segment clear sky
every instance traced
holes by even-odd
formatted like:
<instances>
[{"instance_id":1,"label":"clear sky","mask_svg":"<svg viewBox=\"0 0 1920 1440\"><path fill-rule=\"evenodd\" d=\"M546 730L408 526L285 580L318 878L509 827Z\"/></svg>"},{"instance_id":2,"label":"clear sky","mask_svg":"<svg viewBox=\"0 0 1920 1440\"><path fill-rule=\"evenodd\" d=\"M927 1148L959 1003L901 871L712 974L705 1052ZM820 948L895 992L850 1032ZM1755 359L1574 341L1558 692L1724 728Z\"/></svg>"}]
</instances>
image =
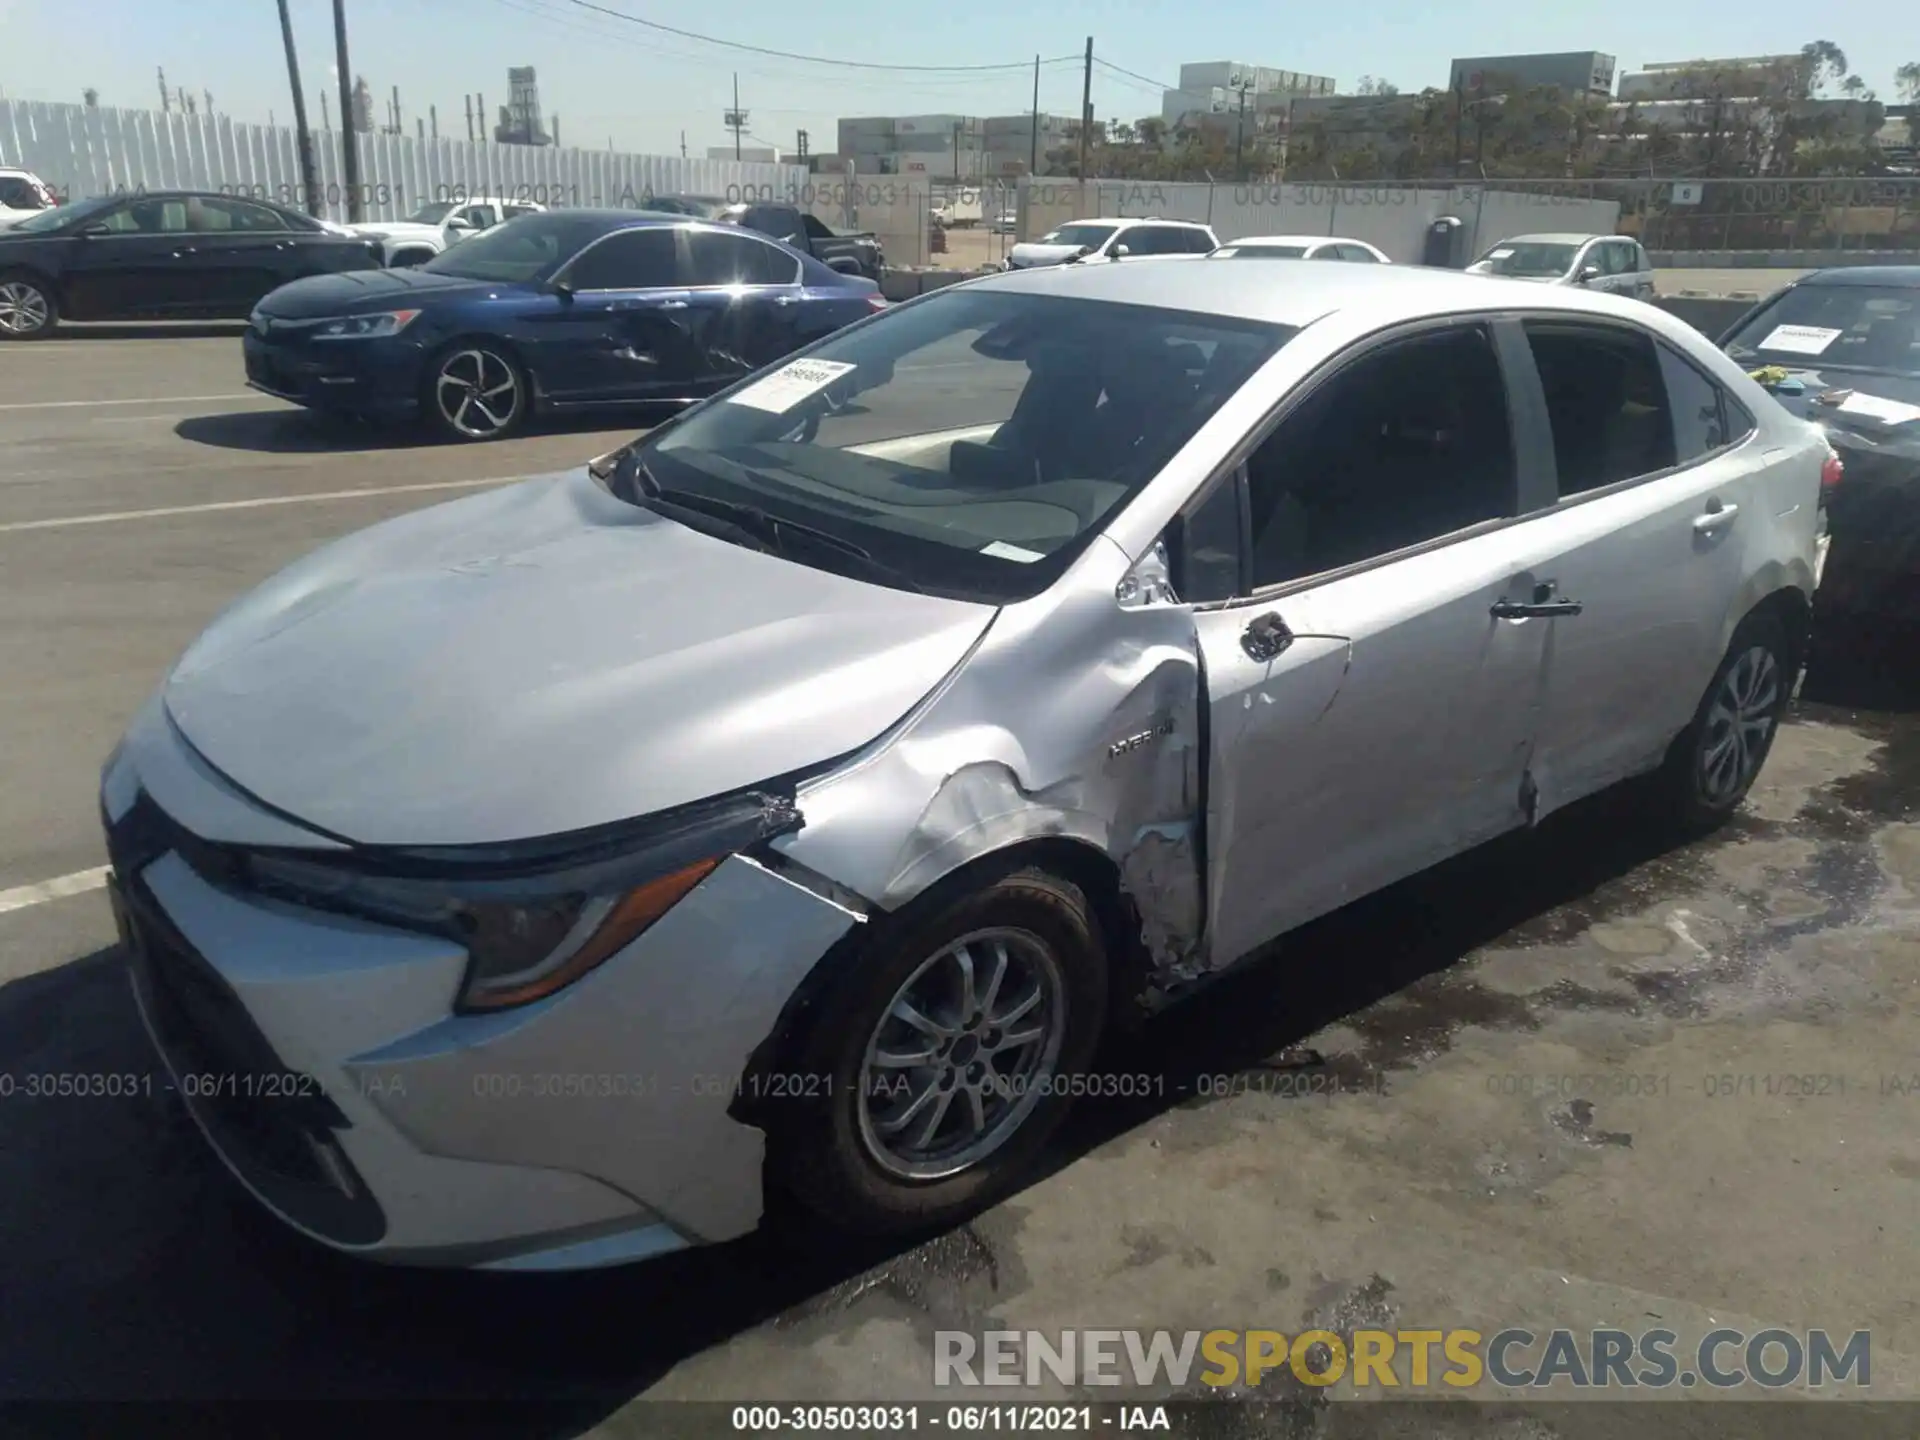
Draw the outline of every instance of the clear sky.
<instances>
[{"instance_id":1,"label":"clear sky","mask_svg":"<svg viewBox=\"0 0 1920 1440\"><path fill-rule=\"evenodd\" d=\"M1651 61L1789 52L1814 39L1834 40L1881 99L1894 100L1893 69L1920 54L1910 6L1875 0L1821 7L1794 0L1630 0L1612 5L1515 6L1508 0L1370 0L1363 4L1277 5L1248 0L1177 3L1172 0L893 0L594 0L595 5L728 41L879 67L1011 66L969 73L861 67L776 58L662 33L560 0L348 0L352 68L370 81L380 112L398 84L406 127L437 105L441 133L464 136L463 95L478 91L492 108L506 101L508 65L537 67L543 110L559 114L564 142L670 154L729 142L722 122L736 71L751 138L789 150L803 127L816 151L830 150L841 114L1021 113L1032 105L1032 57L1069 57L1041 67L1041 108L1072 115L1080 104L1080 53L1091 33L1097 58L1145 80L1097 66L1092 87L1096 114L1128 120L1159 111L1158 82L1173 84L1180 62L1225 59L1333 76L1345 92L1365 73L1411 90L1446 82L1449 58L1460 55L1594 49L1615 55L1623 72ZM240 120L291 119L275 0L0 0L0 94L13 99L77 100L92 85L105 105L156 105L156 70ZM337 112L330 0L290 0L310 112L317 125L322 88ZM1909 53L1892 53L1887 37L1910 37Z\"/></svg>"}]
</instances>

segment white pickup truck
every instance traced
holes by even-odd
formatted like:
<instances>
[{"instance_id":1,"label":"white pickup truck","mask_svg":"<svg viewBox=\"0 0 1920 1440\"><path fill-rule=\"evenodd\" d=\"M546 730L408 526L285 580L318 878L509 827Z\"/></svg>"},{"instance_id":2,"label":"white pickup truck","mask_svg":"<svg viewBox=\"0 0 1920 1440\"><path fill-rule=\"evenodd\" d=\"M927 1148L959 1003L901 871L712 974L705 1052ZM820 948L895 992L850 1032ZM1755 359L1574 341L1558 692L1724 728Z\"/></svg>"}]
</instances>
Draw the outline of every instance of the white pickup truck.
<instances>
[{"instance_id":1,"label":"white pickup truck","mask_svg":"<svg viewBox=\"0 0 1920 1440\"><path fill-rule=\"evenodd\" d=\"M23 169L0 166L0 230L43 210L54 207L58 202L52 188L31 172Z\"/></svg>"},{"instance_id":2,"label":"white pickup truck","mask_svg":"<svg viewBox=\"0 0 1920 1440\"><path fill-rule=\"evenodd\" d=\"M543 212L545 205L487 197L474 197L461 201L444 201L425 204L401 221L364 223L348 227L352 232L379 243L383 264L389 267L415 266L433 258L462 238L518 216Z\"/></svg>"}]
</instances>

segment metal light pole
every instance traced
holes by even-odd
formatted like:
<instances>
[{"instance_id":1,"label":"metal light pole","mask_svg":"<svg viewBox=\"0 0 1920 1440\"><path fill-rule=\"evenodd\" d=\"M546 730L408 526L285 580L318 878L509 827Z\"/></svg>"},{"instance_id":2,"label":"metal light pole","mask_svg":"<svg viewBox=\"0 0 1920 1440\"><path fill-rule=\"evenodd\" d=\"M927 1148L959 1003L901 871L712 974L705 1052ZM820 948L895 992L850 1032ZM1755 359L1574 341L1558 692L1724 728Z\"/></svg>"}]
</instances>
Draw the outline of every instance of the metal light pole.
<instances>
[{"instance_id":1,"label":"metal light pole","mask_svg":"<svg viewBox=\"0 0 1920 1440\"><path fill-rule=\"evenodd\" d=\"M296 47L290 16L288 0L277 1L291 88L302 189L307 212L317 218L321 212L316 158L304 100L303 86L298 64Z\"/></svg>"},{"instance_id":2,"label":"metal light pole","mask_svg":"<svg viewBox=\"0 0 1920 1440\"><path fill-rule=\"evenodd\" d=\"M349 223L361 223L365 220L364 198L360 190L358 145L352 71L350 66L344 0L333 0L336 53L343 120L342 132L343 178Z\"/></svg>"}]
</instances>

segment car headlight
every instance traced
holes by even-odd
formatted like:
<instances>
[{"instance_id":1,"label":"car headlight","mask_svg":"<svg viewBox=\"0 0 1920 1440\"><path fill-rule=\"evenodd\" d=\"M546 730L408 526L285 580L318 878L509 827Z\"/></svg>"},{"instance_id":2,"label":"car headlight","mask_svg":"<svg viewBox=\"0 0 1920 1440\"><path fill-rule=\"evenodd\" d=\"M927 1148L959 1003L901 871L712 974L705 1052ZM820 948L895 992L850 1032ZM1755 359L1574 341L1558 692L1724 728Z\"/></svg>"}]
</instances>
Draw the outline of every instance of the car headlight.
<instances>
[{"instance_id":1,"label":"car headlight","mask_svg":"<svg viewBox=\"0 0 1920 1440\"><path fill-rule=\"evenodd\" d=\"M322 322L311 331L311 338L317 340L338 340L354 338L381 338L398 334L414 321L422 312L416 309L346 317Z\"/></svg>"},{"instance_id":2,"label":"car headlight","mask_svg":"<svg viewBox=\"0 0 1920 1440\"><path fill-rule=\"evenodd\" d=\"M800 824L798 812L784 797L750 793L608 832L525 845L427 852L390 851L364 868L278 853L255 853L246 859L248 883L265 896L453 939L467 950L470 959L456 1007L461 1011L492 1011L529 1004L560 991L609 960L679 903L730 855Z\"/></svg>"}]
</instances>

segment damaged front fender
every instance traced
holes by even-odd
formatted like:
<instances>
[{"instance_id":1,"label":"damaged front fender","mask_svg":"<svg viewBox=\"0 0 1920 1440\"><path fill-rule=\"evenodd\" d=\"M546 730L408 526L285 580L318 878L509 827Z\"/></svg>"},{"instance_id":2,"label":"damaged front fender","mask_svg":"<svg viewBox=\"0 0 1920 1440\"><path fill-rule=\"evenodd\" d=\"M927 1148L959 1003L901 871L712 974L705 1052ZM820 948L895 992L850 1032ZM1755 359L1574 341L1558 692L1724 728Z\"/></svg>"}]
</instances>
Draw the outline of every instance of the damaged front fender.
<instances>
[{"instance_id":1,"label":"damaged front fender","mask_svg":"<svg viewBox=\"0 0 1920 1440\"><path fill-rule=\"evenodd\" d=\"M966 864L1044 838L1076 841L1105 856L1138 921L1138 933L1124 938L1143 950L1149 974L1190 966L1200 948L1204 926L1201 671L1191 611L1163 594L1124 604L1119 597L1133 567L1119 548L1102 541L1042 597L1003 610L973 652L917 710L849 764L798 793L806 827L775 842L776 850L889 910L899 909Z\"/></svg>"}]
</instances>

